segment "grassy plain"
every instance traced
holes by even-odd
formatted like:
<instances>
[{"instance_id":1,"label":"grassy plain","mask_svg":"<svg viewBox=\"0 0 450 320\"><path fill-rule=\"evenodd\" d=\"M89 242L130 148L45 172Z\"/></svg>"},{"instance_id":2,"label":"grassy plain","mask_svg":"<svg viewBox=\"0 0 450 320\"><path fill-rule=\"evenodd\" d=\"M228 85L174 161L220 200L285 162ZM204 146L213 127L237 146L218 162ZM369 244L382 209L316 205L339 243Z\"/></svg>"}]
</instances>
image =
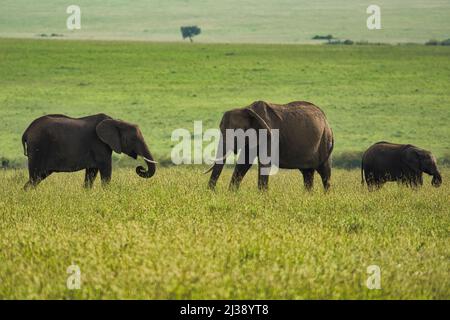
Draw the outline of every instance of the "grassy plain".
<instances>
[{"instance_id":1,"label":"grassy plain","mask_svg":"<svg viewBox=\"0 0 450 320\"><path fill-rule=\"evenodd\" d=\"M241 190L235 194L225 190L232 171L226 170L215 194L206 190L207 176L202 176L200 167L181 167L159 168L155 177L148 181L139 179L130 168L117 169L128 159L117 157L112 185L104 191L98 184L90 192L82 189L82 174L54 175L43 182L37 190L25 193L21 189L27 178L26 170L0 170L0 298L231 298L272 299L332 298L411 299L450 298L449 267L450 255L449 168L443 168L443 186L439 189L432 188L427 177L425 188L415 191L392 184L378 192L370 193L360 186L359 171L333 170L333 189L325 196L318 184L313 194L304 192L298 172L284 171L271 179L269 193L257 193L255 169L245 179ZM20 142L21 134L31 120L43 114L58 113L80 116L101 112L139 124L157 160L167 163L172 145L171 132L178 128L193 129L193 120L203 120L204 128L217 127L223 111L262 99L280 103L299 99L312 101L324 109L334 130L336 139L335 158L339 159L347 152L361 151L377 140L413 143L433 151L440 160L448 158L449 143L450 97L448 90L450 75L450 49L443 47L407 46L351 46L184 44L124 42L54 41L0 39L0 158L20 167L25 163ZM81 267L81 290L67 290L67 267L73 263ZM365 285L369 264L381 267L381 290L368 290Z\"/></svg>"},{"instance_id":2,"label":"grassy plain","mask_svg":"<svg viewBox=\"0 0 450 320\"><path fill-rule=\"evenodd\" d=\"M355 46L180 44L128 42L103 42L16 40L1 39L0 45L0 156L20 165L25 163L20 138L27 125L36 117L50 113L63 113L73 116L82 116L102 112L140 125L153 153L159 161L169 161L172 145L171 134L174 129L185 128L192 132L194 120L202 120L204 128L217 128L223 112L232 108L245 106L256 100L264 100L281 103L297 100L311 101L323 108L336 135L335 159L347 151L362 151L376 141L385 140L401 143L412 143L432 151L440 159L449 158L450 142L449 138L450 104L449 86L450 72L450 48L417 46Z\"/></svg>"},{"instance_id":3,"label":"grassy plain","mask_svg":"<svg viewBox=\"0 0 450 320\"><path fill-rule=\"evenodd\" d=\"M370 193L361 185L358 171L334 170L332 190L325 196L317 181L314 193L307 194L301 186L300 173L293 171L284 171L271 178L269 193L256 192L256 173L253 169L237 193L225 190L232 170L226 170L215 194L206 190L207 177L197 168L167 168L159 170L152 180L143 180L126 168L115 172L112 184L104 191L98 183L92 191L82 190L82 174L52 176L36 190L26 193L20 190L27 177L25 171L0 170L0 298L104 299L108 298L193 299L357 299L450 299L449 261L450 253L449 169L443 171L444 185L439 189L432 188L428 177L422 189L415 191L391 184L379 191ZM81 290L68 290L66 286L68 265L77 264L81 272ZM368 265L378 265L381 270L381 290L369 290L366 286Z\"/></svg>"}]
</instances>

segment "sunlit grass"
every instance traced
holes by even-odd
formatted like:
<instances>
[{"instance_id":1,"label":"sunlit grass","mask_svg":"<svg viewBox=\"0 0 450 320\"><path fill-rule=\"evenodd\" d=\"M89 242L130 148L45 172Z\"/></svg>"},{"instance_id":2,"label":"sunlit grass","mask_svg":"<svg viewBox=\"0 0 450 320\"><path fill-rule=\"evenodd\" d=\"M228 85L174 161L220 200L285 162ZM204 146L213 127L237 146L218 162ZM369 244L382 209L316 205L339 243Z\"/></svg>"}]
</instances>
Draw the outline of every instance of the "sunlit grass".
<instances>
[{"instance_id":1,"label":"sunlit grass","mask_svg":"<svg viewBox=\"0 0 450 320\"><path fill-rule=\"evenodd\" d=\"M62 174L52 176L33 191L25 192L21 189L26 180L26 171L1 171L0 179L0 298L137 298L234 299L373 298L450 298L449 261L450 249L449 169L443 170L444 185L438 189L431 187L428 177L423 188L416 191L392 184L373 194L360 186L359 171L334 170L333 175L333 188L325 195L317 175L315 190L310 194L304 191L299 172L286 170L271 178L269 192L260 194L256 187L256 170L251 171L238 192L230 192L226 189L232 170L226 170L215 193L206 189L208 177L201 174L201 168L174 167L159 170L154 178L146 180L137 177L132 170L122 169L114 171L112 185L102 190L98 181L92 191L82 189L83 174ZM366 267L374 264L380 266L382 274L382 290L368 290L365 284L367 278ZM67 267L73 263L80 267L82 276L81 290L70 291L66 287Z\"/></svg>"}]
</instances>

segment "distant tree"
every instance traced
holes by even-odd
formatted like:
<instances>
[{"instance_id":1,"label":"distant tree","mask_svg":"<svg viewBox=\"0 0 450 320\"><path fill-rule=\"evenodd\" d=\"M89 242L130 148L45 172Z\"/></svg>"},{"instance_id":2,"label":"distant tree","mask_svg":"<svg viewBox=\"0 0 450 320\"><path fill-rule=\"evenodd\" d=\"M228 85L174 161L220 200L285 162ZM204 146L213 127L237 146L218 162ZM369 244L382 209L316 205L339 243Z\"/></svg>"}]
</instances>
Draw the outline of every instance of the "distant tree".
<instances>
[{"instance_id":1,"label":"distant tree","mask_svg":"<svg viewBox=\"0 0 450 320\"><path fill-rule=\"evenodd\" d=\"M437 40L433 39L428 41L424 44L427 45L432 46L436 46L440 44L441 43Z\"/></svg>"},{"instance_id":2,"label":"distant tree","mask_svg":"<svg viewBox=\"0 0 450 320\"><path fill-rule=\"evenodd\" d=\"M179 29L181 29L181 31L183 39L189 38L191 43L192 41L193 43L193 37L198 35L201 33L201 29L197 26L183 26Z\"/></svg>"},{"instance_id":3,"label":"distant tree","mask_svg":"<svg viewBox=\"0 0 450 320\"><path fill-rule=\"evenodd\" d=\"M320 35L316 35L311 39L316 40L326 40L331 41L329 40L336 39L330 34L328 35L324 35L326 36Z\"/></svg>"},{"instance_id":4,"label":"distant tree","mask_svg":"<svg viewBox=\"0 0 450 320\"><path fill-rule=\"evenodd\" d=\"M433 46L443 45L441 46L450 46L450 39L445 39L447 40L440 41L433 39L428 41L424 44L426 45Z\"/></svg>"}]
</instances>

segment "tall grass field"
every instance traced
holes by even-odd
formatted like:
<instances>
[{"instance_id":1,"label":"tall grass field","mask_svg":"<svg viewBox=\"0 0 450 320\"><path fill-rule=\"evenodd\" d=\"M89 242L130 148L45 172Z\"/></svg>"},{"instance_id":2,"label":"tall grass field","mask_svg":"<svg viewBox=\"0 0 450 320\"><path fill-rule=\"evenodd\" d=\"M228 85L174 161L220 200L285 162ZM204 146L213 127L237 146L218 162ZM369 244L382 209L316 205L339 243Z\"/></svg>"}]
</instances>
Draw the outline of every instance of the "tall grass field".
<instances>
[{"instance_id":1,"label":"tall grass field","mask_svg":"<svg viewBox=\"0 0 450 320\"><path fill-rule=\"evenodd\" d=\"M340 299L450 299L450 168L450 128L450 48L417 45L337 46L320 45L164 43L25 39L0 39L0 298L7 299ZM202 174L203 166L170 166L170 153L175 142L170 139L172 131L181 127L193 131L194 121L201 120L204 128L217 128L224 110L248 105L257 99L280 103L299 100L312 101L325 111L335 136L334 165L331 190L325 194L317 175L314 192L306 193L298 170L282 170L270 179L268 192L257 191L256 169L252 169L237 192L227 191L232 169L226 168L215 192L207 190L208 176ZM138 177L133 169L139 162L116 154L112 182L106 189L97 181L92 190L82 189L83 173L53 174L34 190L27 192L21 190L28 178L20 137L30 121L44 114L61 113L76 117L100 112L138 124L159 164L155 177L145 180ZM361 185L359 169L344 169L358 166L361 151L379 140L413 144L432 151L438 159L443 178L442 188L433 188L427 176L421 189L414 190L392 183L374 193ZM368 266L378 266L381 273L380 289L368 289ZM70 290L67 285L74 265L80 269L80 289Z\"/></svg>"},{"instance_id":2,"label":"tall grass field","mask_svg":"<svg viewBox=\"0 0 450 320\"><path fill-rule=\"evenodd\" d=\"M116 171L109 189L102 189L98 183L92 191L82 190L83 174L56 175L41 184L37 190L26 193L20 190L27 176L23 170L0 172L0 248L0 298L105 299L335 299L448 299L450 295L449 259L449 232L450 228L449 189L450 170L443 171L444 186L436 190L427 178L423 189L415 191L392 184L378 192L370 193L360 185L358 171L334 170L332 190L326 196L317 182L313 193L304 192L299 171L285 171L271 178L269 192L257 192L255 169L247 176L238 192L228 192L227 186L232 170L226 171L215 193L206 190L207 179L199 169L163 168L149 181L137 177L132 170L122 169ZM66 269L71 265L78 265L81 275L80 290L69 290L66 285L69 275ZM371 274L366 269L372 265L379 265L381 273L381 290L369 290L366 284Z\"/></svg>"}]
</instances>

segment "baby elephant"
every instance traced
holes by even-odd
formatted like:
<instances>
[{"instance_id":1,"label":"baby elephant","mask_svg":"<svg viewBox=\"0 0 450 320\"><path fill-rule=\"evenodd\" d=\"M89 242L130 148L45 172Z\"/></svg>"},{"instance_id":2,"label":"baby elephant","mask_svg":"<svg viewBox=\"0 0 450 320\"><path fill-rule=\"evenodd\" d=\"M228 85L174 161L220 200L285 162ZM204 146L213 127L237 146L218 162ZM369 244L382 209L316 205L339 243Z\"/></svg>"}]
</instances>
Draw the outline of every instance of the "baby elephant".
<instances>
[{"instance_id":1,"label":"baby elephant","mask_svg":"<svg viewBox=\"0 0 450 320\"><path fill-rule=\"evenodd\" d=\"M99 171L103 184L107 184L111 180L112 161L112 152L123 153L135 159L139 156L143 157L147 165L147 170L141 166L136 167L136 173L143 178L149 178L153 176L156 169L154 160L140 130L136 125L114 119L104 114L100 114L77 119L68 117L64 115L47 115L34 120L23 134L22 141L25 154L28 158L29 180L24 188L34 187L51 174L55 172L73 172L86 169L85 186L90 189Z\"/></svg>"},{"instance_id":2,"label":"baby elephant","mask_svg":"<svg viewBox=\"0 0 450 320\"><path fill-rule=\"evenodd\" d=\"M424 172L432 176L432 186L439 187L442 182L441 174L438 171L435 157L430 152L411 145L396 144L387 142L379 142L371 146L362 156L361 172L362 184L364 184L364 177L370 190L380 188L386 181L396 181L412 187L420 186L423 184L422 173Z\"/></svg>"}]
</instances>

